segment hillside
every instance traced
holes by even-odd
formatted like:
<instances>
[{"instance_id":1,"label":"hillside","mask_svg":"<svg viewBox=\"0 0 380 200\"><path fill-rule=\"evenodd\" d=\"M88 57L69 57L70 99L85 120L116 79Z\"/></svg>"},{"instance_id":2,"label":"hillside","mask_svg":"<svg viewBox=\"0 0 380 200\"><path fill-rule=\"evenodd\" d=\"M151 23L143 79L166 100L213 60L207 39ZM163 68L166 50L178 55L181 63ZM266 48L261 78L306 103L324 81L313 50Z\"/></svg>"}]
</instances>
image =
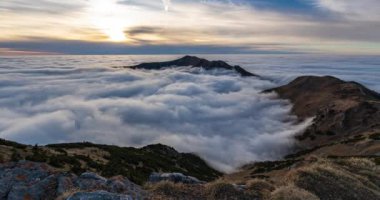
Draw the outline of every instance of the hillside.
<instances>
[{"instance_id":1,"label":"hillside","mask_svg":"<svg viewBox=\"0 0 380 200\"><path fill-rule=\"evenodd\" d=\"M280 98L289 99L293 104L293 112L301 120L311 117L315 117L313 123L306 131L297 137L299 145L293 154L288 155L282 160L251 163L241 167L237 172L225 175L218 180L199 187L186 187L179 185L160 186L154 190L155 194L161 195L162 199L193 199L192 194L198 194L198 199L251 199L292 200L315 199L330 200L343 199L347 200L380 199L380 157L379 100L379 94L355 82L346 82L333 77L321 77L307 76L298 78L284 86L268 90L263 92L276 92ZM169 192L163 188L170 188Z\"/></svg>"},{"instance_id":2,"label":"hillside","mask_svg":"<svg viewBox=\"0 0 380 200\"><path fill-rule=\"evenodd\" d=\"M293 113L298 116L300 120L310 117L314 117L313 125L306 130L303 134L297 137L301 142L304 147L309 148L327 144L338 141L347 139L355 136L360 137L361 134L372 134L380 129L380 94L370 90L358 83L354 82L346 82L331 76L320 77L310 76L299 77L288 84L283 86L265 91L266 92L276 92L281 98L290 100L293 105Z\"/></svg>"},{"instance_id":3,"label":"hillside","mask_svg":"<svg viewBox=\"0 0 380 200\"><path fill-rule=\"evenodd\" d=\"M122 175L134 182L138 184L142 184L148 180L149 175L153 172L181 172L195 177L204 181L212 181L221 175L221 173L208 166L203 160L194 154L186 153L180 153L170 147L160 144L147 146L142 148L122 147L107 145L100 145L89 143L53 144L45 146L30 146L4 140L0 140L0 161L5 162L22 160L26 160L38 162L45 162L59 170L64 171L70 171L77 174L80 174L86 171L90 171L98 173L103 176L110 177L118 175Z\"/></svg>"}]
</instances>

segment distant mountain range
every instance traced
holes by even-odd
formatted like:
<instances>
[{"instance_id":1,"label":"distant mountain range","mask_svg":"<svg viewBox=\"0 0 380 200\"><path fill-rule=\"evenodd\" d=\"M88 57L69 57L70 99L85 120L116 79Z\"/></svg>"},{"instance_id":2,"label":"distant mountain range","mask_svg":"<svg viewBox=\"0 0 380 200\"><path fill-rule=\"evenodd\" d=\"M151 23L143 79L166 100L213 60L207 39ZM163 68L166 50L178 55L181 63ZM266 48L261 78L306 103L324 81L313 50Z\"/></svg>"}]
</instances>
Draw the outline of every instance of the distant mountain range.
<instances>
[{"instance_id":1,"label":"distant mountain range","mask_svg":"<svg viewBox=\"0 0 380 200\"><path fill-rule=\"evenodd\" d=\"M46 182L48 175L57 172L50 172L43 178L22 185L20 181L22 177L19 173L21 167L26 174L25 165L36 165L32 163L10 163L25 159L30 161L47 163L59 171L67 171L79 174L78 178L66 178L77 175L68 174L60 176L74 183L64 193L70 192L62 199L79 199L83 197L90 199L120 199L124 198L147 199L302 199L324 199L328 200L343 199L380 199L380 95L355 82L347 82L331 76L320 77L312 76L301 76L286 85L264 91L265 93L276 92L280 98L289 100L293 105L292 111L300 121L313 117L313 124L303 133L296 136L297 143L293 153L278 161L257 162L245 165L232 174L223 174L213 169L196 155L178 152L172 148L164 145L151 145L139 149L87 143L57 144L38 147L28 146L5 140L0 141L0 159L4 164L0 165L0 186L8 185L0 189L0 199L7 199L8 195L22 186L24 193L24 199L39 199L48 187L37 186ZM167 67L183 66L202 67L207 70L218 68L233 70L245 77L258 76L238 66L231 66L222 61L212 61L190 56L186 56L180 59L168 62L146 63L128 67L134 69L158 70ZM147 183L148 177L152 172L169 172L180 172L197 178L208 183L190 184L169 182ZM93 174L80 174L87 170L95 172L107 177L122 175L119 190L115 189L115 178L106 179ZM84 191L81 180L91 185L88 179L99 180L105 187L98 188L93 185ZM131 193L130 184L125 177L138 184L146 183L144 187L132 186L139 189ZM51 178L52 183L57 189L61 179ZM49 188L53 192L59 190ZM137 194L144 194L138 198Z\"/></svg>"},{"instance_id":2,"label":"distant mountain range","mask_svg":"<svg viewBox=\"0 0 380 200\"><path fill-rule=\"evenodd\" d=\"M259 77L259 76L248 71L239 66L232 66L223 61L211 61L193 56L185 56L183 57L172 61L162 62L158 62L144 63L133 66L127 66L123 68L139 69L156 70L157 70L170 67L189 67L187 66L202 68L208 70L217 69L234 70L242 76L252 76Z\"/></svg>"}]
</instances>

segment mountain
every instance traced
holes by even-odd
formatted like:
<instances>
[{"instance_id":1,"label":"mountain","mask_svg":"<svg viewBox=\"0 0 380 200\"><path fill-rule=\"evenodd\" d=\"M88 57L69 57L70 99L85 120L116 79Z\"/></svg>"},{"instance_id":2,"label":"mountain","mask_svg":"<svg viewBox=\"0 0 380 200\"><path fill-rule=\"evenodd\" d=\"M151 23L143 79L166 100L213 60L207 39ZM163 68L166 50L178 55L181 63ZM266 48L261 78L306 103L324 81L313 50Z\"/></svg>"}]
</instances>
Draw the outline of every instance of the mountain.
<instances>
[{"instance_id":1,"label":"mountain","mask_svg":"<svg viewBox=\"0 0 380 200\"><path fill-rule=\"evenodd\" d=\"M232 66L223 61L211 61L193 56L185 56L181 58L176 60L164 62L158 62L144 63L133 66L128 66L124 68L139 69L157 70L169 67L187 66L196 67L201 67L207 70L215 69L219 69L234 70L244 77L251 76L260 77L257 75L249 72L239 66Z\"/></svg>"},{"instance_id":2,"label":"mountain","mask_svg":"<svg viewBox=\"0 0 380 200\"><path fill-rule=\"evenodd\" d=\"M221 180L225 183L243 183L246 187L250 188L260 195L260 199L320 199L324 200L347 199L357 200L364 199L380 199L380 95L355 82L347 82L331 76L320 77L312 76L304 76L297 78L286 85L264 91L277 93L280 98L287 99L293 104L292 111L301 121L314 116L313 124L303 133L297 136L299 146L299 150L287 156L282 160L275 161L255 162L241 167L237 172L223 176Z\"/></svg>"},{"instance_id":3,"label":"mountain","mask_svg":"<svg viewBox=\"0 0 380 200\"><path fill-rule=\"evenodd\" d=\"M297 136L298 144L293 153L281 160L256 162L246 164L233 173L224 175L208 166L204 161L194 154L180 153L170 147L159 144L139 148L121 147L88 143L55 144L44 146L30 146L0 139L0 174L0 199L50 199L60 194L62 199L148 199L152 200L173 199L221 200L225 199L304 200L328 200L343 199L347 200L380 199L380 133L379 94L355 82L347 82L334 77L303 76L295 79L286 85L264 91L277 93L279 98L288 99L293 105L292 111L301 121L313 117L313 124L304 132ZM170 175L175 181L147 182L149 175L153 172L170 172L154 175L170 181ZM192 176L201 180L193 184L178 181L183 178L194 179L184 175ZM143 188L136 184L144 184ZM83 171L92 171L98 174Z\"/></svg>"},{"instance_id":4,"label":"mountain","mask_svg":"<svg viewBox=\"0 0 380 200\"><path fill-rule=\"evenodd\" d=\"M308 128L303 134L296 137L307 147L313 147L330 143L332 141L336 141L354 136L369 132L375 132L380 129L380 94L368 89L359 83L353 82L347 82L331 76L320 77L312 76L305 76L297 78L288 84L283 86L265 91L266 92L276 92L281 98L290 100L293 105L292 112L302 120L310 117L314 117L313 125Z\"/></svg>"}]
</instances>

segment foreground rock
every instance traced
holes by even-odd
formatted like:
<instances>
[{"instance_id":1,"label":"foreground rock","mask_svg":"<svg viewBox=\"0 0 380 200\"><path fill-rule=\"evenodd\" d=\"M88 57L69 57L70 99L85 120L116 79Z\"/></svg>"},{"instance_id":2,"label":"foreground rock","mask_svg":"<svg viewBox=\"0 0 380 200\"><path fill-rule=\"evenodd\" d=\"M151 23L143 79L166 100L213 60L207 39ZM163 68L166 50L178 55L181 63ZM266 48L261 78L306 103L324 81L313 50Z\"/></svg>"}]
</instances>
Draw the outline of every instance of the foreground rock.
<instances>
[{"instance_id":1,"label":"foreground rock","mask_svg":"<svg viewBox=\"0 0 380 200\"><path fill-rule=\"evenodd\" d=\"M125 178L120 176L107 179L96 174L87 172L77 176L71 173L67 173L59 172L46 164L27 161L21 161L16 163L9 163L0 165L0 199L19 200L50 199L68 199L72 200L81 199L87 199L91 200L102 199L118 200L131 199L142 199L146 196L146 192L137 185Z\"/></svg>"},{"instance_id":2,"label":"foreground rock","mask_svg":"<svg viewBox=\"0 0 380 200\"><path fill-rule=\"evenodd\" d=\"M380 94L370 90L358 83L354 82L348 82L329 76L322 77L310 76L303 76L296 79L286 85L266 91L267 92L276 92L281 98L288 99L293 103L293 113L297 115L300 119L314 117L314 121L312 126L308 128L304 134L298 137L306 147L313 147L323 145L353 136L371 132L375 132L380 129Z\"/></svg>"},{"instance_id":3,"label":"foreground rock","mask_svg":"<svg viewBox=\"0 0 380 200\"><path fill-rule=\"evenodd\" d=\"M251 76L260 77L257 75L249 72L239 66L232 66L223 61L211 61L193 56L186 56L184 57L176 60L164 62L160 62L144 63L137 65L133 66L129 66L126 68L137 69L141 69L156 70L169 67L180 67L182 66L201 67L207 70L215 69L219 69L234 70L240 74L242 76Z\"/></svg>"}]
</instances>

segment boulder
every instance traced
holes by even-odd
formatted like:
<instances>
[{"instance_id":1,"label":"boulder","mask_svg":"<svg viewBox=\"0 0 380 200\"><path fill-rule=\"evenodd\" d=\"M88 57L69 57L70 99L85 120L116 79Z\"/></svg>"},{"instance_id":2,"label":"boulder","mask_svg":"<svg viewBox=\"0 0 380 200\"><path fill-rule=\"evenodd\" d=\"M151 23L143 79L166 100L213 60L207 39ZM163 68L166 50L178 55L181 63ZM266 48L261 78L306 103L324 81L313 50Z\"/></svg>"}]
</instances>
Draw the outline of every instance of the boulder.
<instances>
[{"instance_id":1,"label":"boulder","mask_svg":"<svg viewBox=\"0 0 380 200\"><path fill-rule=\"evenodd\" d=\"M59 172L44 163L38 163L27 161L22 161L15 163L0 164L0 199L21 200L44 199L55 199L75 190L79 190L80 191L70 196L69 199L82 199L80 200L105 199L116 200L143 199L147 196L146 192L139 186L133 183L123 176L119 176L108 179L91 172L85 172L79 176L66 172Z\"/></svg>"},{"instance_id":2,"label":"boulder","mask_svg":"<svg viewBox=\"0 0 380 200\"><path fill-rule=\"evenodd\" d=\"M104 191L97 191L95 192L78 192L74 194L67 198L67 200L132 200L134 199L130 196L129 195L117 194Z\"/></svg>"}]
</instances>

